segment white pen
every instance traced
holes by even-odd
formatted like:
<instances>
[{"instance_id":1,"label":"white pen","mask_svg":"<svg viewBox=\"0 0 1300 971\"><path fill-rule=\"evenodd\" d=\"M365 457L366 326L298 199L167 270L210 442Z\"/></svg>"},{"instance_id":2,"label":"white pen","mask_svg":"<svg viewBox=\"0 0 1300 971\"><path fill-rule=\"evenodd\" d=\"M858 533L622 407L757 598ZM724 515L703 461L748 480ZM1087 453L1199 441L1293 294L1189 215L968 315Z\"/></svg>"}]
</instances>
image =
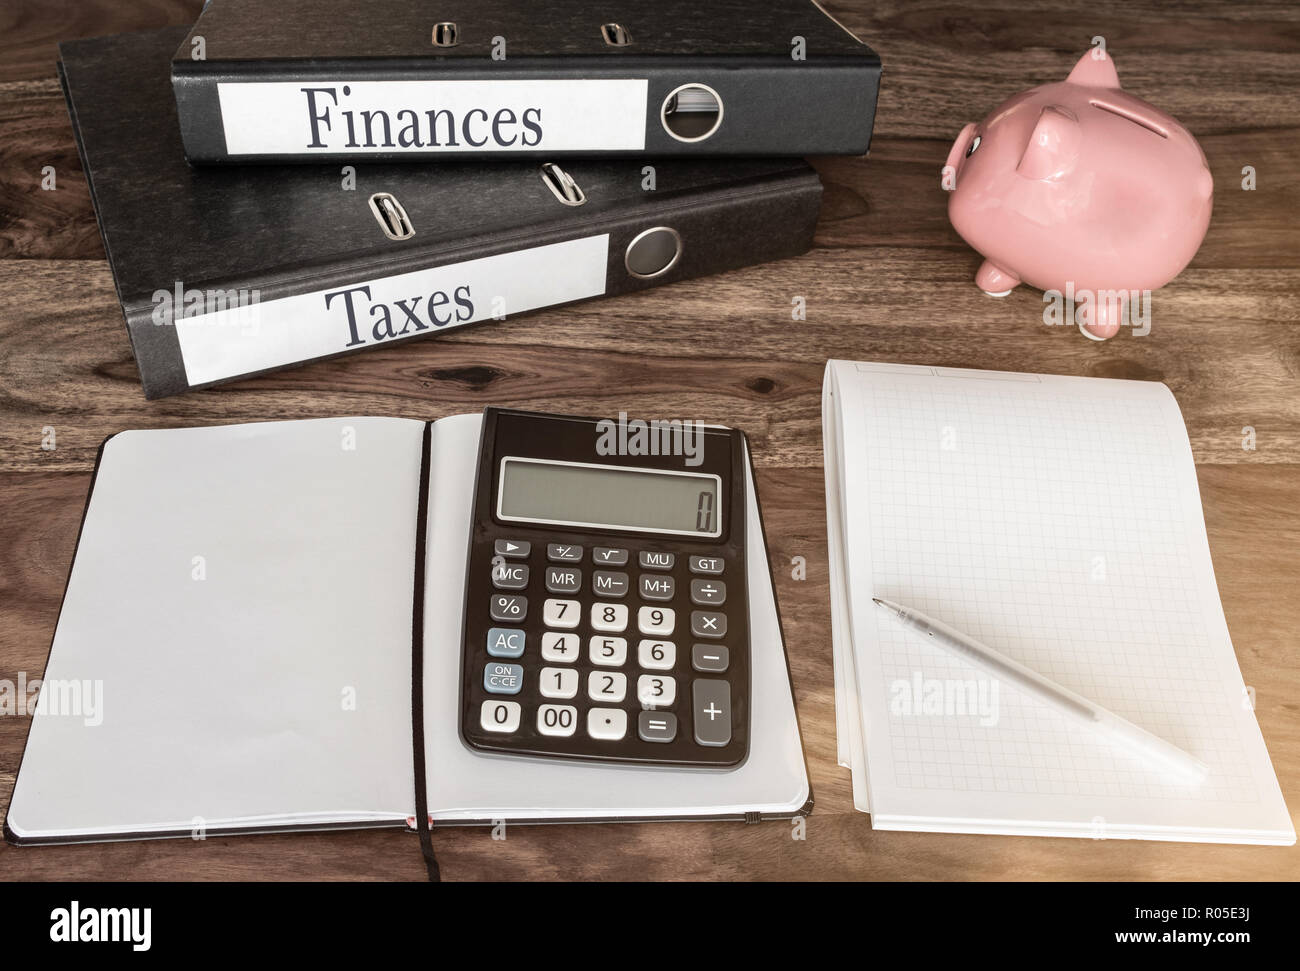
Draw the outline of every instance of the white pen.
<instances>
[{"instance_id":1,"label":"white pen","mask_svg":"<svg viewBox=\"0 0 1300 971\"><path fill-rule=\"evenodd\" d=\"M966 635L917 611L887 600L873 598L874 602L894 614L901 623L918 633L927 636L944 649L973 663L994 677L1004 679L1018 689L1037 698L1073 720L1122 746L1152 764L1167 770L1188 784L1197 785L1204 781L1209 771L1206 764L1178 747L1024 666Z\"/></svg>"}]
</instances>

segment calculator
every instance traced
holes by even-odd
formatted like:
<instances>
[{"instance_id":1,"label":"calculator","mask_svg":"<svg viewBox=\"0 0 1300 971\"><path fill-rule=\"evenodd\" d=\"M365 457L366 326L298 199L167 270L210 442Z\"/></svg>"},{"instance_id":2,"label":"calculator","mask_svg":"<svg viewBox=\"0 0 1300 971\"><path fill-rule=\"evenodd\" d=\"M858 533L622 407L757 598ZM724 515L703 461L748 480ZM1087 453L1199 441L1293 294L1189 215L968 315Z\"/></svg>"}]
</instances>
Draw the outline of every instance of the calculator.
<instances>
[{"instance_id":1,"label":"calculator","mask_svg":"<svg viewBox=\"0 0 1300 971\"><path fill-rule=\"evenodd\" d=\"M468 555L460 696L462 738L474 750L520 756L724 768L741 764L748 752L750 671L746 552L746 449L739 431L682 422L605 421L488 408L484 415Z\"/></svg>"}]
</instances>

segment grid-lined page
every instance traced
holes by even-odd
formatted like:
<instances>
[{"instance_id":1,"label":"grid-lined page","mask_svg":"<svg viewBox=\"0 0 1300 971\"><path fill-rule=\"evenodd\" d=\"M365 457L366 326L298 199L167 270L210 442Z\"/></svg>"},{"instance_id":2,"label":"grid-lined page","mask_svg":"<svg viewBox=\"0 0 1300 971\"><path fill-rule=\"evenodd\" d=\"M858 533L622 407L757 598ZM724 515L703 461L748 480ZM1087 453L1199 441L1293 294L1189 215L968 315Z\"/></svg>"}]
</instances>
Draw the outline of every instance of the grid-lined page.
<instances>
[{"instance_id":1,"label":"grid-lined page","mask_svg":"<svg viewBox=\"0 0 1300 971\"><path fill-rule=\"evenodd\" d=\"M1171 835L1163 830L1291 830L1238 670L1217 597L1190 452L1177 406L1163 384L967 371L839 365L845 521L852 576L853 650L876 826L977 829L1070 832L1080 835ZM869 601L872 596L893 600L933 616L1190 752L1211 766L1206 783L1188 787L959 658L919 638Z\"/></svg>"}]
</instances>

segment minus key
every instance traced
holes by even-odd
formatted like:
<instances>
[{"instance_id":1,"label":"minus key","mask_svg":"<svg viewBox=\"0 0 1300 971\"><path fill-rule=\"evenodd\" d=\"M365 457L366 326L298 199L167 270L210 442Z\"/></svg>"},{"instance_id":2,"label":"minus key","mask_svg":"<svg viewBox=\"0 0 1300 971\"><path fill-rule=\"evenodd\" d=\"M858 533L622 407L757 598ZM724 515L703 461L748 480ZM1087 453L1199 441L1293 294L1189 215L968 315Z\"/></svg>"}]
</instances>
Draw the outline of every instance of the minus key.
<instances>
[{"instance_id":1,"label":"minus key","mask_svg":"<svg viewBox=\"0 0 1300 971\"><path fill-rule=\"evenodd\" d=\"M726 671L729 665L729 652L727 647L715 644L698 643L693 645L692 654L692 666L695 671L703 673L722 673Z\"/></svg>"}]
</instances>

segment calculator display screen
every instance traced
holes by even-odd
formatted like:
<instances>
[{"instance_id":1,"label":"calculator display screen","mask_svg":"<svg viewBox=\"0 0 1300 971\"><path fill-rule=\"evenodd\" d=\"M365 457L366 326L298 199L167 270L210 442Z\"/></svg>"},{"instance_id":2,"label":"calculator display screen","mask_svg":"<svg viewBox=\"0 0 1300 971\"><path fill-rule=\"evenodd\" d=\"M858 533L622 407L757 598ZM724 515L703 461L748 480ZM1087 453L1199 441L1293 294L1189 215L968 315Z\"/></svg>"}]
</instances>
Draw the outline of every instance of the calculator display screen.
<instances>
[{"instance_id":1,"label":"calculator display screen","mask_svg":"<svg viewBox=\"0 0 1300 971\"><path fill-rule=\"evenodd\" d=\"M717 475L508 457L502 460L497 509L498 519L586 527L622 529L716 538L721 535L721 481Z\"/></svg>"}]
</instances>

